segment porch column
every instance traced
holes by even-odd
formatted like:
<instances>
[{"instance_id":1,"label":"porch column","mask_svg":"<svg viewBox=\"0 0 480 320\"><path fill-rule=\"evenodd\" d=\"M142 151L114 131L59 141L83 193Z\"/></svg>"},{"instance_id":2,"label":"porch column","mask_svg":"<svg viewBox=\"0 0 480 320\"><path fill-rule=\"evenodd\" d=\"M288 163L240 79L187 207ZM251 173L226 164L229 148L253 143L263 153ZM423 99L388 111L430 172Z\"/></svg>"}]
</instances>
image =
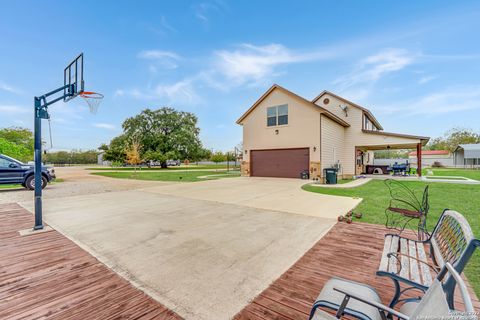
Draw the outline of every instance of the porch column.
<instances>
[{"instance_id":1,"label":"porch column","mask_svg":"<svg viewBox=\"0 0 480 320\"><path fill-rule=\"evenodd\" d=\"M417 146L417 174L420 178L422 175L422 152L421 154L422 148L422 143L418 143Z\"/></svg>"}]
</instances>

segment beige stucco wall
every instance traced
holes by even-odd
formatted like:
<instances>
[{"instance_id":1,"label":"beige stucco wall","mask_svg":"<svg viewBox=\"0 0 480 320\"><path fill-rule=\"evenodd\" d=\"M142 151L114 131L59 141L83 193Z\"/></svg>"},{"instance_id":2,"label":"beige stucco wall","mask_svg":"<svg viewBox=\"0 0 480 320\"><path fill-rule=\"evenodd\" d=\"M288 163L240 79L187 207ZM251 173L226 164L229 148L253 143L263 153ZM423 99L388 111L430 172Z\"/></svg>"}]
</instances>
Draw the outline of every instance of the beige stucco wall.
<instances>
[{"instance_id":1,"label":"beige stucco wall","mask_svg":"<svg viewBox=\"0 0 480 320\"><path fill-rule=\"evenodd\" d=\"M243 121L243 144L244 152L243 159L245 168L249 165L251 150L266 149L293 148L310 147L310 162L320 162L320 114L315 106L308 104L301 100L278 89L274 89ZM273 106L281 105L288 104L288 124L280 126L267 127L267 108ZM278 129L278 134L274 131ZM245 154L245 150L249 151Z\"/></svg>"},{"instance_id":2,"label":"beige stucco wall","mask_svg":"<svg viewBox=\"0 0 480 320\"><path fill-rule=\"evenodd\" d=\"M370 134L362 132L363 110L348 104L328 94L324 94L315 104L322 106L350 124L350 127L345 128L343 153L342 157L343 161L342 166L344 175L355 175L355 147L360 146L376 146L400 144L408 144L420 142L418 140L414 139L382 135ZM343 110L338 106L343 106L347 105L348 109L347 116ZM327 144L328 135L322 138L322 144ZM322 103L326 97L330 100L328 104Z\"/></svg>"},{"instance_id":3,"label":"beige stucco wall","mask_svg":"<svg viewBox=\"0 0 480 320\"><path fill-rule=\"evenodd\" d=\"M323 169L332 167L335 164L340 163L342 167L342 172L339 172L339 174L343 174L343 165L345 161L344 151L345 135L345 131L344 127L335 122L324 115L322 115L321 119L321 134L322 138L321 153L321 164L322 176L323 174Z\"/></svg>"}]
</instances>

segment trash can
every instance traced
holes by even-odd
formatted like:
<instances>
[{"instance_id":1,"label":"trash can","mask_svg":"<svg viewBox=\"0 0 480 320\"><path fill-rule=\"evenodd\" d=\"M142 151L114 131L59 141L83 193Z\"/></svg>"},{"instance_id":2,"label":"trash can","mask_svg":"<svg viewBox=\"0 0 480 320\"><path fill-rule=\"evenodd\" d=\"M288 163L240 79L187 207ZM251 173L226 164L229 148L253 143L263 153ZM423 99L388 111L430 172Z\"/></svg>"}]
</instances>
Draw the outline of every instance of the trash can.
<instances>
[{"instance_id":1,"label":"trash can","mask_svg":"<svg viewBox=\"0 0 480 320\"><path fill-rule=\"evenodd\" d=\"M325 183L328 184L337 184L337 171L339 171L335 168L326 168L325 170L324 168Z\"/></svg>"},{"instance_id":2,"label":"trash can","mask_svg":"<svg viewBox=\"0 0 480 320\"><path fill-rule=\"evenodd\" d=\"M302 171L300 175L301 179L309 179L309 174L308 170L303 170L305 171Z\"/></svg>"}]
</instances>

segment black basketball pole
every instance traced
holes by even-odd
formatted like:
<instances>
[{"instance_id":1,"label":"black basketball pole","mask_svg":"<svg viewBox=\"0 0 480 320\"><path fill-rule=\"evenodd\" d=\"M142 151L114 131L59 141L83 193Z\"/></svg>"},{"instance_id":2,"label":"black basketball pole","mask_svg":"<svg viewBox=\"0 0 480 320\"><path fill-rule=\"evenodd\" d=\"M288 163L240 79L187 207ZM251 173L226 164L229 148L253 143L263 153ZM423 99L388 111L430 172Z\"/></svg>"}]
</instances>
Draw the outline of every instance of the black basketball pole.
<instances>
[{"instance_id":1,"label":"black basketball pole","mask_svg":"<svg viewBox=\"0 0 480 320\"><path fill-rule=\"evenodd\" d=\"M36 97L34 99L35 112L34 121L34 157L35 165L34 170L35 180L34 202L35 208L35 221L34 230L40 230L44 228L43 224L42 215L42 178L41 174L42 170L41 129L41 119L40 115L41 107L41 102L40 98Z\"/></svg>"},{"instance_id":2,"label":"black basketball pole","mask_svg":"<svg viewBox=\"0 0 480 320\"><path fill-rule=\"evenodd\" d=\"M74 85L65 85L40 97L34 97L34 158L35 164L34 168L35 184L34 198L35 212L35 223L33 229L36 230L41 230L44 228L42 216L42 151L41 128L41 120L50 118L48 111L48 106L73 95L74 89ZM64 91L63 95L49 102L47 102L46 98L61 91ZM64 90L68 88L70 90Z\"/></svg>"}]
</instances>

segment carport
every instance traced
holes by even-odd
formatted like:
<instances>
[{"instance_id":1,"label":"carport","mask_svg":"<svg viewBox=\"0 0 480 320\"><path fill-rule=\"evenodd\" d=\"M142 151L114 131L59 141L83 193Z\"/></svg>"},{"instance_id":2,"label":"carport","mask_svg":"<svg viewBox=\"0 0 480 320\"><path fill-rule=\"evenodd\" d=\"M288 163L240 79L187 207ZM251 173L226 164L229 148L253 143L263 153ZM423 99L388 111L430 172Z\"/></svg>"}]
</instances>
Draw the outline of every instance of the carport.
<instances>
[{"instance_id":1,"label":"carport","mask_svg":"<svg viewBox=\"0 0 480 320\"><path fill-rule=\"evenodd\" d=\"M369 151L404 149L416 149L417 167L417 174L419 178L422 174L421 167L422 169L422 147L426 145L430 137L416 136L404 134L392 133L381 131L363 130L363 132L372 135L369 139L369 144L357 146L355 148L355 171L356 175L365 173L365 168L366 164L373 160Z\"/></svg>"}]
</instances>

